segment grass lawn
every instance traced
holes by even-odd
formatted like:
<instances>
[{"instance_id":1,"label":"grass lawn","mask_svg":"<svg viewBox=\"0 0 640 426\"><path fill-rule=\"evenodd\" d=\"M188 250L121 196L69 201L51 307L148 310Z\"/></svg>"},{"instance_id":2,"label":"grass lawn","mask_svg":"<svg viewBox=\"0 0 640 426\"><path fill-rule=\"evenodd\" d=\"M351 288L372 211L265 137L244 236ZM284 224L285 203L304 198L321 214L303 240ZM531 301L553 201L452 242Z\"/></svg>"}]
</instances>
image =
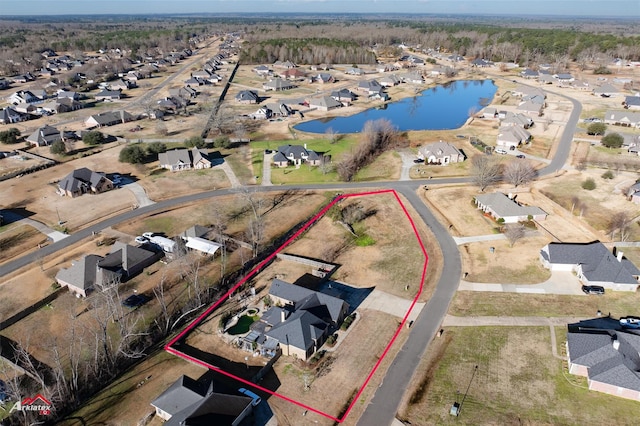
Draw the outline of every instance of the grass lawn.
<instances>
[{"instance_id":1,"label":"grass lawn","mask_svg":"<svg viewBox=\"0 0 640 426\"><path fill-rule=\"evenodd\" d=\"M548 327L530 327L526 328L508 327L462 327L445 329L444 352L431 365L421 365L420 390L412 392L410 406L403 415L413 425L452 424L479 425L557 425L634 424L633 419L640 415L640 403L587 390L585 378L568 375L566 363L552 356L550 344L550 331ZM459 417L450 416L449 409L455 400L463 401ZM558 339L563 340L560 333Z\"/></svg>"},{"instance_id":2,"label":"grass lawn","mask_svg":"<svg viewBox=\"0 0 640 426\"><path fill-rule=\"evenodd\" d=\"M457 291L450 309L450 314L461 316L576 316L595 317L597 311L601 310L604 315L610 314L615 317L640 314L640 293L616 292L607 290L604 295L594 296L547 295L487 292Z\"/></svg>"},{"instance_id":3,"label":"grass lawn","mask_svg":"<svg viewBox=\"0 0 640 426\"><path fill-rule=\"evenodd\" d=\"M352 136L344 136L337 143L331 144L327 139L313 139L301 141L286 140L280 141L261 141L251 142L251 159L254 176L262 176L263 168L264 150L268 149L276 151L279 146L298 143L302 144L306 144L307 148L316 152L330 155L334 164L339 162L344 152L350 149L357 141L356 137ZM272 169L272 175L271 179L274 184L306 183L321 182L333 182L338 181L337 174L334 172L323 174L319 167L303 166L297 169L295 167L279 168Z\"/></svg>"}]
</instances>

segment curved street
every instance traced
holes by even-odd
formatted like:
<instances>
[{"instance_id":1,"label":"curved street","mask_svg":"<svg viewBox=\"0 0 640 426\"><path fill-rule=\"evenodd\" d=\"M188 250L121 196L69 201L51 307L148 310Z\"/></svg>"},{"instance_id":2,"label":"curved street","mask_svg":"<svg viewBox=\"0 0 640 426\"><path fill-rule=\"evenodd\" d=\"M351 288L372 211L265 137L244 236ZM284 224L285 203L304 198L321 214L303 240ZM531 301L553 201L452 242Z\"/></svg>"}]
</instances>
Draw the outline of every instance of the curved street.
<instances>
[{"instance_id":1,"label":"curved street","mask_svg":"<svg viewBox=\"0 0 640 426\"><path fill-rule=\"evenodd\" d=\"M338 184L320 184L300 186L285 185L279 186L251 186L252 190L259 192L269 192L289 190L329 190L334 189L343 191L382 187L395 190L404 196L434 234L440 245L443 256L443 271L433 295L417 318L411 329L409 337L385 374L383 381L357 424L364 426L393 424L401 399L428 345L440 328L447 311L460 282L461 272L461 260L457 244L445 228L440 224L417 194L417 190L427 183L431 185L471 182L470 177L406 181L348 183ZM107 228L149 213L161 211L182 204L232 194L237 190L231 189L223 189L194 194L161 201L129 211L107 219L76 232L61 240L0 266L0 278L41 258L55 253ZM540 170L539 176L551 174L560 170L568 158L574 133L581 111L581 104L576 100L565 95L559 95L573 102L573 110L557 145L554 157L549 165Z\"/></svg>"}]
</instances>

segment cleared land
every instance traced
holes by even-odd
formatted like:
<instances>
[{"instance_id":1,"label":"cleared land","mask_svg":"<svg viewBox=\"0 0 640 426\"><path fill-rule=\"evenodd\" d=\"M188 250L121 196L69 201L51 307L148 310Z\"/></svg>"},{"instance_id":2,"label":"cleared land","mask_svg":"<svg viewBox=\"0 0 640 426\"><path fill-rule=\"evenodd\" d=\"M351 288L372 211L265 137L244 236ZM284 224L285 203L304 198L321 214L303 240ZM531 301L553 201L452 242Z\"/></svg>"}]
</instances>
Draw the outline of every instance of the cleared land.
<instances>
[{"instance_id":1,"label":"cleared land","mask_svg":"<svg viewBox=\"0 0 640 426\"><path fill-rule=\"evenodd\" d=\"M408 406L401 411L401 418L407 418L415 425L447 424L490 425L520 424L535 425L579 424L632 424L632 419L640 414L640 407L636 402L586 390L586 379L568 375L565 362L554 358L551 352L549 327L467 327L463 328L447 328L442 338L435 341L425 356L408 394ZM449 410L454 401L461 401L468 386L469 390L458 417L449 416ZM556 336L562 342L562 333Z\"/></svg>"}]
</instances>

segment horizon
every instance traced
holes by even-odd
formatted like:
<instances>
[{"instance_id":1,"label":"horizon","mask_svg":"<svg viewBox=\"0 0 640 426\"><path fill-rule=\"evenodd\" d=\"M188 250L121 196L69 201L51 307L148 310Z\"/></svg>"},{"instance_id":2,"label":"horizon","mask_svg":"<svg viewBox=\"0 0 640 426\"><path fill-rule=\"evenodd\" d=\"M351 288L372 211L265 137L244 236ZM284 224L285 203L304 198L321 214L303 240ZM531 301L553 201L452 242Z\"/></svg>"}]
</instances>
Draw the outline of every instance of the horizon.
<instances>
[{"instance_id":1,"label":"horizon","mask_svg":"<svg viewBox=\"0 0 640 426\"><path fill-rule=\"evenodd\" d=\"M636 0L617 0L604 2L595 0L542 0L532 3L497 0L454 0L442 1L420 0L411 1L371 0L277 0L273 2L250 0L188 0L180 2L165 0L112 0L108 2L94 2L75 0L54 1L50 0L25 0L21 3L9 2L3 5L3 19L14 17L79 16L91 15L104 16L147 16L154 15L189 16L196 14L219 16L234 15L284 15L303 14L374 15L385 14L397 16L402 15L422 16L427 15L445 15L486 17L515 16L523 19L537 17L614 19L612 18L635 19L640 18L640 2Z\"/></svg>"}]
</instances>

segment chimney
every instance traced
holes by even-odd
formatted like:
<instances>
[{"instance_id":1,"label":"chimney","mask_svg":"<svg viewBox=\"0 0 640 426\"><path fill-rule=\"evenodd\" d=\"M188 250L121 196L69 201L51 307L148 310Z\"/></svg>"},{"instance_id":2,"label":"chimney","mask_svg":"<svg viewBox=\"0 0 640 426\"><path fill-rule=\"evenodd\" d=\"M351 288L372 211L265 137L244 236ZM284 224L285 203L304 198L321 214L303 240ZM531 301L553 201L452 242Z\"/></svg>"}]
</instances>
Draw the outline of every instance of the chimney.
<instances>
[{"instance_id":1,"label":"chimney","mask_svg":"<svg viewBox=\"0 0 640 426\"><path fill-rule=\"evenodd\" d=\"M617 251L617 255L616 255L618 262L621 262L623 258L623 252L618 250Z\"/></svg>"},{"instance_id":2,"label":"chimney","mask_svg":"<svg viewBox=\"0 0 640 426\"><path fill-rule=\"evenodd\" d=\"M614 349L617 351L619 350L620 344L619 339L618 341L617 336L615 336L612 343Z\"/></svg>"},{"instance_id":3,"label":"chimney","mask_svg":"<svg viewBox=\"0 0 640 426\"><path fill-rule=\"evenodd\" d=\"M305 142L304 144L304 148L306 151L307 147L307 145Z\"/></svg>"},{"instance_id":4,"label":"chimney","mask_svg":"<svg viewBox=\"0 0 640 426\"><path fill-rule=\"evenodd\" d=\"M286 311L283 309L281 309L281 322L285 322L287 315L286 316Z\"/></svg>"}]
</instances>

